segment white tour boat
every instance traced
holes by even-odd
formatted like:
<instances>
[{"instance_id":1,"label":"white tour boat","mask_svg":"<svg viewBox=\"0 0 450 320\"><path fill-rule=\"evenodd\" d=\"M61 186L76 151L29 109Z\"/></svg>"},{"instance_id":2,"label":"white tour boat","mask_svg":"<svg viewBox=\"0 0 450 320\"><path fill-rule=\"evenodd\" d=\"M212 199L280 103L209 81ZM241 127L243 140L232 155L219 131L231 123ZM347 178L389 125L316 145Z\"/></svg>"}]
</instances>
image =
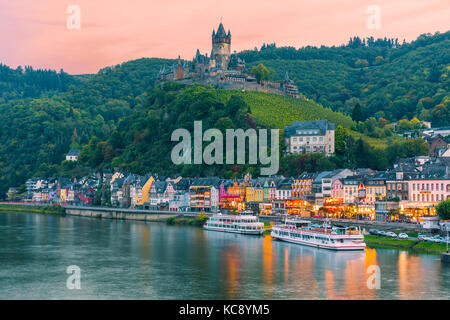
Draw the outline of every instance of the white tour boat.
<instances>
[{"instance_id":1,"label":"white tour boat","mask_svg":"<svg viewBox=\"0 0 450 320\"><path fill-rule=\"evenodd\" d=\"M287 219L284 224L279 224L272 227L271 236L276 239L305 245L315 247L341 251L358 250L364 250L366 246L363 234L357 228L347 228L333 227L327 222L322 226L310 227L310 221L293 219Z\"/></svg>"},{"instance_id":2,"label":"white tour boat","mask_svg":"<svg viewBox=\"0 0 450 320\"><path fill-rule=\"evenodd\" d=\"M226 232L246 234L253 235L261 235L264 231L264 223L258 221L258 217L251 215L228 215L216 214L209 218L205 224L204 227L205 230L210 230Z\"/></svg>"}]
</instances>

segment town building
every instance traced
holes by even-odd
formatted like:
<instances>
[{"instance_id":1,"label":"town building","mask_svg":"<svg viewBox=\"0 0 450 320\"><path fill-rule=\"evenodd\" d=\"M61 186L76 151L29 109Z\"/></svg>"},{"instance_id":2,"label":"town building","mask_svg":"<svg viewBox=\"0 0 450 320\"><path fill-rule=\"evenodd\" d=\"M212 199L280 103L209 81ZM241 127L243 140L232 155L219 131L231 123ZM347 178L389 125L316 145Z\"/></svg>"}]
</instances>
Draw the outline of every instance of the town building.
<instances>
[{"instance_id":1,"label":"town building","mask_svg":"<svg viewBox=\"0 0 450 320\"><path fill-rule=\"evenodd\" d=\"M430 155L436 157L443 153L444 152L450 147L450 143L442 136L439 133L438 135L425 137L425 141L426 141L429 147L430 153Z\"/></svg>"},{"instance_id":2,"label":"town building","mask_svg":"<svg viewBox=\"0 0 450 320\"><path fill-rule=\"evenodd\" d=\"M207 178L200 178L194 179L189 189L190 199L190 207L192 211L196 211L215 212L218 210L219 202L219 197L220 179L216 177L211 177Z\"/></svg>"},{"instance_id":3,"label":"town building","mask_svg":"<svg viewBox=\"0 0 450 320\"><path fill-rule=\"evenodd\" d=\"M335 125L325 120L314 120L312 121L296 121L290 126L285 127L284 132L284 137L286 145L286 153L296 154L315 153L322 153L328 156L335 152Z\"/></svg>"},{"instance_id":4,"label":"town building","mask_svg":"<svg viewBox=\"0 0 450 320\"><path fill-rule=\"evenodd\" d=\"M78 158L81 152L80 150L76 149L71 149L66 155L66 160L69 161L78 161Z\"/></svg>"}]
</instances>

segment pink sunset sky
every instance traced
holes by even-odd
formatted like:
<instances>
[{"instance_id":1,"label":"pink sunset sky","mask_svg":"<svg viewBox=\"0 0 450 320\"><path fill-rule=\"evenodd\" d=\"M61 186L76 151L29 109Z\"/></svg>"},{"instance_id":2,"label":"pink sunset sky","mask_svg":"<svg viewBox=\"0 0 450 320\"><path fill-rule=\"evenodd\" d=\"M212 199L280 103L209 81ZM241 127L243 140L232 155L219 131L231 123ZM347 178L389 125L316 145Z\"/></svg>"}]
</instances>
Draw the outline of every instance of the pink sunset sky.
<instances>
[{"instance_id":1,"label":"pink sunset sky","mask_svg":"<svg viewBox=\"0 0 450 320\"><path fill-rule=\"evenodd\" d=\"M225 0L167 0L163 1L143 0L1 0L0 5L0 62L15 67L19 65L30 65L41 68L63 69L71 74L94 73L103 67L142 57L176 58L179 54L183 59L191 59L198 47L202 53L211 51L211 29L216 29L222 16L224 27L232 32L232 49L237 51L259 47L264 43L276 42L277 46L338 45L346 43L351 36L393 37L410 41L423 33L445 32L449 30L450 0ZM77 5L81 11L81 29L69 30L66 25L69 14L65 12L70 5ZM367 28L367 7L377 5L381 10L381 29L371 29Z\"/></svg>"}]
</instances>

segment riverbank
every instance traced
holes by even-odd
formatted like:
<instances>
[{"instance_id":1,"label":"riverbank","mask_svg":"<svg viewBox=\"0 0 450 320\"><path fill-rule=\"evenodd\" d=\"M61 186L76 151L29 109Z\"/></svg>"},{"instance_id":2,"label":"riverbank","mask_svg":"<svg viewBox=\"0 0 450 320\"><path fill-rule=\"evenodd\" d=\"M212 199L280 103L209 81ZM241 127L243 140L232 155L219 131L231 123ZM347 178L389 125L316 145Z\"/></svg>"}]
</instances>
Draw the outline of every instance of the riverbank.
<instances>
[{"instance_id":1,"label":"riverbank","mask_svg":"<svg viewBox=\"0 0 450 320\"><path fill-rule=\"evenodd\" d=\"M43 214L45 215L50 214L61 215L65 215L65 208L61 206L55 205L32 205L10 204L0 204L0 212L5 212L24 213Z\"/></svg>"},{"instance_id":2,"label":"riverbank","mask_svg":"<svg viewBox=\"0 0 450 320\"><path fill-rule=\"evenodd\" d=\"M205 214L204 216L200 214L199 216L192 218L185 217L181 215L177 216L173 216L169 217L165 220L168 225L176 225L174 224L181 225L188 225L202 227L205 223L208 218Z\"/></svg>"},{"instance_id":3,"label":"riverbank","mask_svg":"<svg viewBox=\"0 0 450 320\"><path fill-rule=\"evenodd\" d=\"M368 235L363 236L368 247L389 248L396 248L406 250L411 250L424 253L440 254L446 250L446 245L444 244L427 242L425 241L419 241L404 239L387 238L387 237Z\"/></svg>"}]
</instances>

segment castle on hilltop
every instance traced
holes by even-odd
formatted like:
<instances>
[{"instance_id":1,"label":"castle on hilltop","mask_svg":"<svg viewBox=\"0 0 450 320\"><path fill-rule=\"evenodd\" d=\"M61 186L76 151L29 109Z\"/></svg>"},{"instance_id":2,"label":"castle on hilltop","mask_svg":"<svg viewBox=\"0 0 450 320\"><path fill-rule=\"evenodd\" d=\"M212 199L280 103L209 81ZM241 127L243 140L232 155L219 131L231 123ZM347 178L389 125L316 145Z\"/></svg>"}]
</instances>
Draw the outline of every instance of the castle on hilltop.
<instances>
[{"instance_id":1,"label":"castle on hilltop","mask_svg":"<svg viewBox=\"0 0 450 320\"><path fill-rule=\"evenodd\" d=\"M284 81L280 82L262 81L262 83L257 83L256 78L249 72L245 69L245 61L237 56L236 52L231 53L231 33L229 29L227 33L221 22L216 32L214 29L212 35L212 49L209 57L207 53L203 54L197 49L196 53L192 61L185 61L178 57L178 61L167 69L164 65L160 70L157 76L157 82L162 83L168 81L179 81L186 84L200 83L205 85L209 84L220 88L227 89L252 90L257 91L269 92L291 96L296 98L300 98L297 86L295 84L286 73Z\"/></svg>"}]
</instances>

